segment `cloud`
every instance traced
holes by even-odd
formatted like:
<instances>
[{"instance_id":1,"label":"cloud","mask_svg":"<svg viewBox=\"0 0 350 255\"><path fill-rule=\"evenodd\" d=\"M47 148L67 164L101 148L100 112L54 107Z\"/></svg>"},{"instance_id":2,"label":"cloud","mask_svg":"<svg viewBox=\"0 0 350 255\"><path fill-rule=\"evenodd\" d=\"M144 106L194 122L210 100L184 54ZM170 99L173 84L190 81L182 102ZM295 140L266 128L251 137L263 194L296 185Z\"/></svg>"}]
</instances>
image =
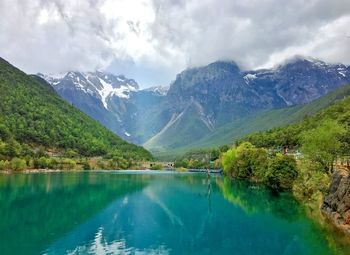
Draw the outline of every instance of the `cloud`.
<instances>
[{"instance_id":1,"label":"cloud","mask_svg":"<svg viewBox=\"0 0 350 255\"><path fill-rule=\"evenodd\" d=\"M169 83L174 78L176 73L190 66L204 65L219 59L233 59L244 69L272 66L294 55L308 55L329 61L350 64L350 0L312 0L308 1L250 0L235 1L229 0L132 0L78 0L74 1L56 0L1 0L0 5L0 55L27 72L40 72L52 73L70 70L83 70L106 69L118 73L123 72L146 86Z\"/></svg>"}]
</instances>

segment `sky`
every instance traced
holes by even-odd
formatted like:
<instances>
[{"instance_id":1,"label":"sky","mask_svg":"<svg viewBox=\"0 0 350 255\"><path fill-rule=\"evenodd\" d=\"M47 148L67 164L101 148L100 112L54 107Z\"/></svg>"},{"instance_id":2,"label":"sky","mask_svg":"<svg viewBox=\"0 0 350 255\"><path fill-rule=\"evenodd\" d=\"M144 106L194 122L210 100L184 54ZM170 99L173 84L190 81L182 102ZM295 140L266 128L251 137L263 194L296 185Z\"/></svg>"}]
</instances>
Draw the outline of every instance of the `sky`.
<instances>
[{"instance_id":1,"label":"sky","mask_svg":"<svg viewBox=\"0 0 350 255\"><path fill-rule=\"evenodd\" d=\"M206 65L217 60L234 60L244 70L271 67L295 55L302 55L321 59L328 62L350 64L350 0L239 0L61 0L0 0L0 56L28 73L57 73L69 71L86 71L103 70L117 74L122 74L134 79L143 87L167 85L176 78L176 74L187 68Z\"/></svg>"}]
</instances>

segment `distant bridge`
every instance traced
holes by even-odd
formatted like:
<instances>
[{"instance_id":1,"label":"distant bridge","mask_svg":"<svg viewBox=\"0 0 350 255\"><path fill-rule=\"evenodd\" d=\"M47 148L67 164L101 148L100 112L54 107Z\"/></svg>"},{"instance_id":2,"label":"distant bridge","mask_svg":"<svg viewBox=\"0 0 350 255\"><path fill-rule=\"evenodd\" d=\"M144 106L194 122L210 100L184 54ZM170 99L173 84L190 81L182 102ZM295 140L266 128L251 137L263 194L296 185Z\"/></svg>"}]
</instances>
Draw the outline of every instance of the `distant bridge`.
<instances>
[{"instance_id":1,"label":"distant bridge","mask_svg":"<svg viewBox=\"0 0 350 255\"><path fill-rule=\"evenodd\" d=\"M141 163L141 167L145 169L150 169L154 167L159 165L162 166L163 169L174 169L174 162L163 162L157 161L153 162L147 161L148 162L143 162Z\"/></svg>"}]
</instances>

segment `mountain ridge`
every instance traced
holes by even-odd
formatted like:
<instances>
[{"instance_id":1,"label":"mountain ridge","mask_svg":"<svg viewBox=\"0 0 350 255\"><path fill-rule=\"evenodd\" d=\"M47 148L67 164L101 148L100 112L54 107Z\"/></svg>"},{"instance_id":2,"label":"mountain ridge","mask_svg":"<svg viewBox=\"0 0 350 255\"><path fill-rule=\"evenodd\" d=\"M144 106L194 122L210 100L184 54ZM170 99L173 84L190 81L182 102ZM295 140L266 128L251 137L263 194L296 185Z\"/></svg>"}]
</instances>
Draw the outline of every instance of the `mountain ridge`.
<instances>
[{"instance_id":1,"label":"mountain ridge","mask_svg":"<svg viewBox=\"0 0 350 255\"><path fill-rule=\"evenodd\" d=\"M350 67L340 64L329 64L317 59L305 58L298 56L271 69L241 70L234 61L217 61L204 66L187 69L178 74L168 89L159 90L158 88L131 91L127 97L112 96L108 102L108 107L101 108L101 103L96 103L96 98L89 98L87 94L75 93L71 88L59 89L54 87L59 94L85 112L99 121L122 137L130 141L145 145L149 149L153 150L161 148L165 150L184 147L213 133L222 126L263 110L276 109L308 103L350 82ZM98 109L98 113L93 112Z\"/></svg>"}]
</instances>

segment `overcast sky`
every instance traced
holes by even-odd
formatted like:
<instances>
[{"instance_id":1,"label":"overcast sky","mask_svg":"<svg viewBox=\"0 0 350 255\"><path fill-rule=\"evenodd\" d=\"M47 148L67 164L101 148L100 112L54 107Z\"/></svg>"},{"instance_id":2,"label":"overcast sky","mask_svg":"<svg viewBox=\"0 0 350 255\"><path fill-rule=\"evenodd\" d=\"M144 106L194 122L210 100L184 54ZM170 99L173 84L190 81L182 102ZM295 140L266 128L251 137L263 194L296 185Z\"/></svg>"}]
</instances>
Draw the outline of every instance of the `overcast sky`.
<instances>
[{"instance_id":1,"label":"overcast sky","mask_svg":"<svg viewBox=\"0 0 350 255\"><path fill-rule=\"evenodd\" d=\"M47 73L57 73L71 70L80 71L106 70L118 74L122 73L136 80L143 87L158 85L168 85L174 78L177 73L188 67L205 65L216 60L235 60L243 70L261 67L269 67L294 55L303 55L315 57L330 62L341 62L350 65L350 0L239 0L81 0L0 0L0 56L28 73L42 72Z\"/></svg>"}]
</instances>

